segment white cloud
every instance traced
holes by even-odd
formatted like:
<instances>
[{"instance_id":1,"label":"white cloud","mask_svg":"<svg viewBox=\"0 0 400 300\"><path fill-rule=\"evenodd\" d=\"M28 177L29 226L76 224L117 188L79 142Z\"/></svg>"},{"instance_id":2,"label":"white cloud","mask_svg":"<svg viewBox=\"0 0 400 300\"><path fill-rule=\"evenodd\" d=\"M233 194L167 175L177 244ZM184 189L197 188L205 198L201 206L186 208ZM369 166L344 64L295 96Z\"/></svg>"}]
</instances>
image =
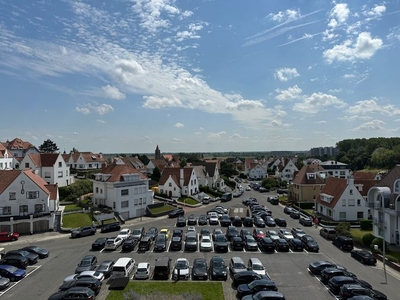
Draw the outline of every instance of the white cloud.
<instances>
[{"instance_id":1,"label":"white cloud","mask_svg":"<svg viewBox=\"0 0 400 300\"><path fill-rule=\"evenodd\" d=\"M286 101L290 100L297 99L301 96L303 90L296 85L292 87L290 87L286 90L282 90L278 89L274 90L278 93L280 93L274 98L277 100L282 101Z\"/></svg>"},{"instance_id":2,"label":"white cloud","mask_svg":"<svg viewBox=\"0 0 400 300\"><path fill-rule=\"evenodd\" d=\"M144 73L143 69L139 63L137 61L133 60L121 60L116 63L114 68L113 71L114 76L121 82L127 84L132 84L132 82L140 75Z\"/></svg>"},{"instance_id":3,"label":"white cloud","mask_svg":"<svg viewBox=\"0 0 400 300\"><path fill-rule=\"evenodd\" d=\"M179 107L183 106L183 104L179 99L173 98L162 97L154 96L145 96L143 97L145 101L143 105L143 107L154 109L158 109L166 107Z\"/></svg>"},{"instance_id":4,"label":"white cloud","mask_svg":"<svg viewBox=\"0 0 400 300\"><path fill-rule=\"evenodd\" d=\"M233 140L248 139L248 137L242 136L239 134L234 134L230 136L229 139Z\"/></svg>"},{"instance_id":5,"label":"white cloud","mask_svg":"<svg viewBox=\"0 0 400 300\"><path fill-rule=\"evenodd\" d=\"M300 11L298 10L287 9L286 11L280 11L277 13L275 14L271 13L266 17L276 22L280 22L279 23L283 22L287 22L297 20L301 15Z\"/></svg>"},{"instance_id":6,"label":"white cloud","mask_svg":"<svg viewBox=\"0 0 400 300\"><path fill-rule=\"evenodd\" d=\"M353 61L359 59L370 59L375 53L378 50L382 47L383 43L381 39L377 38L371 38L371 34L368 32L363 32L358 35L357 39L354 43L350 40L346 40L343 44L339 45L335 45L332 49L324 50L323 56L329 64L335 61Z\"/></svg>"},{"instance_id":7,"label":"white cloud","mask_svg":"<svg viewBox=\"0 0 400 300\"><path fill-rule=\"evenodd\" d=\"M180 128L184 127L184 124L178 122L178 123L175 124L174 127Z\"/></svg>"},{"instance_id":8,"label":"white cloud","mask_svg":"<svg viewBox=\"0 0 400 300\"><path fill-rule=\"evenodd\" d=\"M226 132L224 131L219 131L221 132L209 133L208 136L210 138L220 138L224 135L226 135Z\"/></svg>"},{"instance_id":9,"label":"white cloud","mask_svg":"<svg viewBox=\"0 0 400 300\"><path fill-rule=\"evenodd\" d=\"M290 79L300 76L296 69L297 68L282 68L275 70L274 77L279 80L282 81L287 81Z\"/></svg>"},{"instance_id":10,"label":"white cloud","mask_svg":"<svg viewBox=\"0 0 400 300\"><path fill-rule=\"evenodd\" d=\"M335 25L340 24L346 22L346 21L350 14L350 11L346 3L339 3L335 5L335 6L331 11L331 12L330 16L337 21L337 24Z\"/></svg>"},{"instance_id":11,"label":"white cloud","mask_svg":"<svg viewBox=\"0 0 400 300\"><path fill-rule=\"evenodd\" d=\"M76 107L75 109L76 111L81 113L85 115L90 114L91 111L90 110L88 107Z\"/></svg>"},{"instance_id":12,"label":"white cloud","mask_svg":"<svg viewBox=\"0 0 400 300\"><path fill-rule=\"evenodd\" d=\"M120 92L118 88L113 86L107 85L102 87L100 93L99 91L99 96L101 96L107 98L119 100L125 99L125 97L126 97L124 93Z\"/></svg>"},{"instance_id":13,"label":"white cloud","mask_svg":"<svg viewBox=\"0 0 400 300\"><path fill-rule=\"evenodd\" d=\"M380 120L372 120L372 121L364 123L359 126L352 129L350 130L353 131L374 131L383 130L385 122L384 122Z\"/></svg>"},{"instance_id":14,"label":"white cloud","mask_svg":"<svg viewBox=\"0 0 400 300\"><path fill-rule=\"evenodd\" d=\"M352 74L345 74L344 73L343 78L347 79L351 79L356 77L356 75Z\"/></svg>"},{"instance_id":15,"label":"white cloud","mask_svg":"<svg viewBox=\"0 0 400 300\"><path fill-rule=\"evenodd\" d=\"M182 140L177 138L172 138L171 141L175 143L182 143Z\"/></svg>"},{"instance_id":16,"label":"white cloud","mask_svg":"<svg viewBox=\"0 0 400 300\"><path fill-rule=\"evenodd\" d=\"M114 110L114 109L111 105L107 104L101 104L93 103L95 104L88 103L83 106L79 107L78 105L75 109L75 110L81 113L86 115L92 113L90 112L95 112L101 115L115 111Z\"/></svg>"},{"instance_id":17,"label":"white cloud","mask_svg":"<svg viewBox=\"0 0 400 300\"><path fill-rule=\"evenodd\" d=\"M400 115L400 108L393 105L379 105L378 102L373 99L370 100L356 101L356 105L352 106L350 106L348 112L355 115L362 115L375 113L390 116Z\"/></svg>"},{"instance_id":18,"label":"white cloud","mask_svg":"<svg viewBox=\"0 0 400 300\"><path fill-rule=\"evenodd\" d=\"M296 103L293 107L294 111L311 114L315 114L321 110L325 109L328 107L344 108L348 105L345 102L332 95L322 93L313 93L310 97L305 98L303 102Z\"/></svg>"},{"instance_id":19,"label":"white cloud","mask_svg":"<svg viewBox=\"0 0 400 300\"><path fill-rule=\"evenodd\" d=\"M315 121L312 123L317 124L325 124L328 122L324 120L320 120L322 121Z\"/></svg>"},{"instance_id":20,"label":"white cloud","mask_svg":"<svg viewBox=\"0 0 400 300\"><path fill-rule=\"evenodd\" d=\"M368 17L373 18L378 18L382 16L386 11L386 6L382 4L378 4L380 5L375 5L372 9L363 11L363 14Z\"/></svg>"},{"instance_id":21,"label":"white cloud","mask_svg":"<svg viewBox=\"0 0 400 300\"><path fill-rule=\"evenodd\" d=\"M100 119L95 120L99 123L103 123L101 124L107 123L105 121L101 119Z\"/></svg>"}]
</instances>

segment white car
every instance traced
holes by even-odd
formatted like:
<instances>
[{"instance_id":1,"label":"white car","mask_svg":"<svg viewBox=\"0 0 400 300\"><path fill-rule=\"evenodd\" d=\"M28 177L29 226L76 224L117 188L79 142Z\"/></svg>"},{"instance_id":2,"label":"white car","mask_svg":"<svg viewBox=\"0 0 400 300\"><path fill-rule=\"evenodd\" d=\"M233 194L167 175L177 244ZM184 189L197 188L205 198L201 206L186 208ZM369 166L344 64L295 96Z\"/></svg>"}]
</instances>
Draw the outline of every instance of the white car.
<instances>
[{"instance_id":1,"label":"white car","mask_svg":"<svg viewBox=\"0 0 400 300\"><path fill-rule=\"evenodd\" d=\"M251 190L250 186L247 186L246 189L246 191L251 191Z\"/></svg>"},{"instance_id":2,"label":"white car","mask_svg":"<svg viewBox=\"0 0 400 300\"><path fill-rule=\"evenodd\" d=\"M122 229L119 233L117 237L122 238L124 240L126 240L132 233L130 229L126 228L124 229Z\"/></svg>"},{"instance_id":3,"label":"white car","mask_svg":"<svg viewBox=\"0 0 400 300\"><path fill-rule=\"evenodd\" d=\"M190 273L189 272L189 261L185 258L178 258L175 263L175 265L173 271L173 275L172 279L175 280L189 280Z\"/></svg>"},{"instance_id":4,"label":"white car","mask_svg":"<svg viewBox=\"0 0 400 300\"><path fill-rule=\"evenodd\" d=\"M268 230L266 233L266 235L272 239L272 240L276 240L281 238L280 237L276 231L272 230Z\"/></svg>"},{"instance_id":5,"label":"white car","mask_svg":"<svg viewBox=\"0 0 400 300\"><path fill-rule=\"evenodd\" d=\"M211 237L207 235L205 235L201 237L200 244L200 251L210 251L212 250L212 246Z\"/></svg>"},{"instance_id":6,"label":"white car","mask_svg":"<svg viewBox=\"0 0 400 300\"><path fill-rule=\"evenodd\" d=\"M187 232L194 231L192 232L196 232L196 230L195 226L188 226L187 228Z\"/></svg>"},{"instance_id":7,"label":"white car","mask_svg":"<svg viewBox=\"0 0 400 300\"><path fill-rule=\"evenodd\" d=\"M209 224L212 225L214 224L215 225L219 224L219 220L218 215L216 212L210 212L209 215Z\"/></svg>"},{"instance_id":8,"label":"white car","mask_svg":"<svg viewBox=\"0 0 400 300\"><path fill-rule=\"evenodd\" d=\"M64 283L70 282L76 280L84 278L93 278L98 279L101 283L104 279L104 275L102 272L96 271L84 271L79 274L75 274L68 276L64 279Z\"/></svg>"},{"instance_id":9,"label":"white car","mask_svg":"<svg viewBox=\"0 0 400 300\"><path fill-rule=\"evenodd\" d=\"M267 275L265 268L262 263L258 258L250 258L248 262L248 270L251 270L258 274L263 275Z\"/></svg>"},{"instance_id":10,"label":"white car","mask_svg":"<svg viewBox=\"0 0 400 300\"><path fill-rule=\"evenodd\" d=\"M148 262L142 262L138 264L136 271L134 275L134 278L137 279L148 279L150 276L150 263Z\"/></svg>"},{"instance_id":11,"label":"white car","mask_svg":"<svg viewBox=\"0 0 400 300\"><path fill-rule=\"evenodd\" d=\"M294 238L293 234L287 229L280 229L279 232L279 236L282 238L287 240L292 239Z\"/></svg>"},{"instance_id":12,"label":"white car","mask_svg":"<svg viewBox=\"0 0 400 300\"><path fill-rule=\"evenodd\" d=\"M104 249L107 250L117 250L122 244L124 240L120 237L112 237L114 238L109 238L106 242Z\"/></svg>"}]
</instances>

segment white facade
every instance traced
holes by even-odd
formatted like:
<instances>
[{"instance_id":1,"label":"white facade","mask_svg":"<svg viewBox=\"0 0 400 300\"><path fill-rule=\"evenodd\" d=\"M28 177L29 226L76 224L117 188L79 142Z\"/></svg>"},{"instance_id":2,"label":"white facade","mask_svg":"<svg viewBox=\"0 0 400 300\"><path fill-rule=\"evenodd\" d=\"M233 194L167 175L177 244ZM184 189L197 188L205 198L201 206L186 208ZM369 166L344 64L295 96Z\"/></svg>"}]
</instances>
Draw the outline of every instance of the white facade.
<instances>
[{"instance_id":1,"label":"white facade","mask_svg":"<svg viewBox=\"0 0 400 300\"><path fill-rule=\"evenodd\" d=\"M93 182L93 200L95 205L105 205L112 208L116 212L120 213L123 218L128 219L143 216L147 205L152 204L153 191L149 189L148 179L142 179L140 174L129 174L123 175L125 181L115 181L109 182L107 181L109 174L95 174L95 179Z\"/></svg>"},{"instance_id":2,"label":"white facade","mask_svg":"<svg viewBox=\"0 0 400 300\"><path fill-rule=\"evenodd\" d=\"M331 161L320 162L320 164L329 175L334 177L341 178L348 178L351 174L350 165L339 162L330 160Z\"/></svg>"},{"instance_id":3,"label":"white facade","mask_svg":"<svg viewBox=\"0 0 400 300\"><path fill-rule=\"evenodd\" d=\"M0 216L25 216L37 213L49 213L49 191L40 187L40 186L22 171L20 173L15 179L0 195ZM12 171L3 171L6 172L14 172Z\"/></svg>"},{"instance_id":4,"label":"white facade","mask_svg":"<svg viewBox=\"0 0 400 300\"><path fill-rule=\"evenodd\" d=\"M256 166L249 170L249 172L248 177L250 178L257 179L261 179L266 178L268 174L267 175L267 170L259 164L256 165Z\"/></svg>"},{"instance_id":5,"label":"white facade","mask_svg":"<svg viewBox=\"0 0 400 300\"><path fill-rule=\"evenodd\" d=\"M15 163L16 161L12 155L7 151L9 150L4 150L4 154L0 157L0 170L3 170L14 169ZM1 156L1 152L0 154Z\"/></svg>"},{"instance_id":6,"label":"white facade","mask_svg":"<svg viewBox=\"0 0 400 300\"><path fill-rule=\"evenodd\" d=\"M290 182L293 180L293 176L295 171L298 171L298 169L295 164L292 160L289 160L285 167L283 168L281 172L277 172L278 177L283 181Z\"/></svg>"},{"instance_id":7,"label":"white facade","mask_svg":"<svg viewBox=\"0 0 400 300\"><path fill-rule=\"evenodd\" d=\"M164 185L159 186L160 193L165 194L166 194L171 198L178 198L182 196L182 192L180 186L175 182L171 176L169 176L166 181Z\"/></svg>"},{"instance_id":8,"label":"white facade","mask_svg":"<svg viewBox=\"0 0 400 300\"><path fill-rule=\"evenodd\" d=\"M102 167L103 161L103 157L101 154L97 155L92 153L88 153L84 152L85 153L79 153L79 156L74 160L75 155L71 154L67 162L68 165L73 168L79 170L97 169L101 169Z\"/></svg>"}]
</instances>

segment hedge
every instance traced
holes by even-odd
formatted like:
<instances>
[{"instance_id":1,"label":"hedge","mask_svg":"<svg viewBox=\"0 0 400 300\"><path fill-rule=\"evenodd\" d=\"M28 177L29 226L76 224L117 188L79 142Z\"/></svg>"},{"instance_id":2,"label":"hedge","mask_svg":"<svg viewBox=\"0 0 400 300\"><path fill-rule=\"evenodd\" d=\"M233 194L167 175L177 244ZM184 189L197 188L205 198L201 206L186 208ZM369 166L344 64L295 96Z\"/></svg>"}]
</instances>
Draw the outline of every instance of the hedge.
<instances>
[{"instance_id":1,"label":"hedge","mask_svg":"<svg viewBox=\"0 0 400 300\"><path fill-rule=\"evenodd\" d=\"M372 220L360 220L360 229L363 230L364 230L368 231L373 229L372 222Z\"/></svg>"}]
</instances>

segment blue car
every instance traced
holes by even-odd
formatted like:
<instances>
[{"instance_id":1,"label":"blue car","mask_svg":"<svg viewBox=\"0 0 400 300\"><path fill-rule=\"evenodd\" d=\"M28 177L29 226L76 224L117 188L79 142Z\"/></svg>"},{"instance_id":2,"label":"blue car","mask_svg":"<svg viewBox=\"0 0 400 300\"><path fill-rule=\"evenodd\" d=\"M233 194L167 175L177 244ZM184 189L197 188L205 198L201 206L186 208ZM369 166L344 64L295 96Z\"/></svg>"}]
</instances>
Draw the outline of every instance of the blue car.
<instances>
[{"instance_id":1,"label":"blue car","mask_svg":"<svg viewBox=\"0 0 400 300\"><path fill-rule=\"evenodd\" d=\"M25 277L26 273L26 271L22 269L17 269L19 268L9 265L0 265L0 276L11 279L9 280L12 281L18 281Z\"/></svg>"}]
</instances>

